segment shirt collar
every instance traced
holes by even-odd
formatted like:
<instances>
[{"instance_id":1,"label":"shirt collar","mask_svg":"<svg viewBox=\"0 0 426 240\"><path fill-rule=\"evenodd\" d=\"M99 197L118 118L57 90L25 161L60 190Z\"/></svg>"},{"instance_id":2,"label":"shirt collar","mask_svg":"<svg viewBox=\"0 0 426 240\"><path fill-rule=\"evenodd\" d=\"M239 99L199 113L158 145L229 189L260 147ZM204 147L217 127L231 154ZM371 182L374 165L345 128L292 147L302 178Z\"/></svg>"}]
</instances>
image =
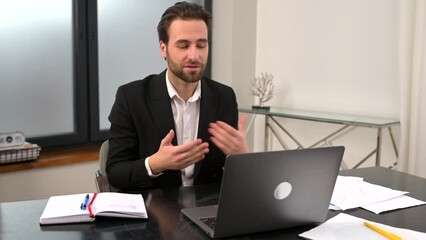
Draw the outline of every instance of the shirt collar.
<instances>
[{"instance_id":1,"label":"shirt collar","mask_svg":"<svg viewBox=\"0 0 426 240\"><path fill-rule=\"evenodd\" d=\"M180 98L176 90L172 84L171 83L169 78L168 77L168 71L170 70L167 70L166 77L166 84L168 93L170 98L173 99L176 95L176 97ZM201 82L203 81L199 80L196 88L193 94L188 100L187 102L194 102L200 99L201 95Z\"/></svg>"}]
</instances>

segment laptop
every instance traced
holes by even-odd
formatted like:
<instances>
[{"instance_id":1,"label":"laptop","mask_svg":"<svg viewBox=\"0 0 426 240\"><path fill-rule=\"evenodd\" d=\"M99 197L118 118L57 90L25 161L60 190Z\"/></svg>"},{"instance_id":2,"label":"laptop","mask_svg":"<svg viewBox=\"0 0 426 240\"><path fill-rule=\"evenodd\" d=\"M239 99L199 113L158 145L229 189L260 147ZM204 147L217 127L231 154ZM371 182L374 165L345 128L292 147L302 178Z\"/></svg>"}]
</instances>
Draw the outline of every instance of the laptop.
<instances>
[{"instance_id":1,"label":"laptop","mask_svg":"<svg viewBox=\"0 0 426 240\"><path fill-rule=\"evenodd\" d=\"M206 206L182 209L181 212L212 238L219 238L293 227L324 222L327 216L330 201L344 152L343 146L320 148L252 153L228 155L225 163L218 205Z\"/></svg>"}]
</instances>

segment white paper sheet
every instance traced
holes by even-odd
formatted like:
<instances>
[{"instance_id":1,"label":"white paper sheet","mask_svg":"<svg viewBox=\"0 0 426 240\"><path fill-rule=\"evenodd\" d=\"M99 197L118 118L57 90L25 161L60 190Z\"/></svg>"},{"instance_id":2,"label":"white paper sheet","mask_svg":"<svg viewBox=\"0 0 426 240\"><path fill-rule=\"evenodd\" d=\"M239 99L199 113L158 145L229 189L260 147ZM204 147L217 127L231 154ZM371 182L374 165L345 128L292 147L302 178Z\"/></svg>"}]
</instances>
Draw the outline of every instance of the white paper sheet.
<instances>
[{"instance_id":1,"label":"white paper sheet","mask_svg":"<svg viewBox=\"0 0 426 240\"><path fill-rule=\"evenodd\" d=\"M399 197L398 197L384 201L362 206L362 208L377 214L384 212L393 210L398 209L416 206L426 204L426 202L418 200L414 198L404 195Z\"/></svg>"},{"instance_id":2,"label":"white paper sheet","mask_svg":"<svg viewBox=\"0 0 426 240\"><path fill-rule=\"evenodd\" d=\"M359 207L367 205L374 203L381 202L401 196L409 192L395 190L385 187L369 183L362 180L363 178L338 176L335 186L333 194L331 200L331 204L340 209L345 210ZM393 208L397 210L397 207Z\"/></svg>"},{"instance_id":3,"label":"white paper sheet","mask_svg":"<svg viewBox=\"0 0 426 240\"><path fill-rule=\"evenodd\" d=\"M328 220L322 224L310 230L299 235L301 237L314 240L351 240L355 239L370 240L390 240L364 225L366 220L346 214L341 213L336 216ZM422 240L426 239L426 233L414 231L407 229L397 228L370 221L367 221L386 231L395 234L403 239L418 240Z\"/></svg>"}]
</instances>

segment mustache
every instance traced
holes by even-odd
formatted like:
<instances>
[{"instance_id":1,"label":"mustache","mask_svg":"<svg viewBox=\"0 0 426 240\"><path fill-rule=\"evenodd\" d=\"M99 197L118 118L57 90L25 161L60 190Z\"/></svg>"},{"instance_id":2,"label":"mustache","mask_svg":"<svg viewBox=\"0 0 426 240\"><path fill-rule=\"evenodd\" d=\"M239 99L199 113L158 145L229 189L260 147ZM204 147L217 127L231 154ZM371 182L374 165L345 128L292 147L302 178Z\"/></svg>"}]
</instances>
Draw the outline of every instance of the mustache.
<instances>
[{"instance_id":1,"label":"mustache","mask_svg":"<svg viewBox=\"0 0 426 240\"><path fill-rule=\"evenodd\" d=\"M185 62L184 65L187 66L203 66L204 64L203 62L195 61L187 61L189 62Z\"/></svg>"}]
</instances>

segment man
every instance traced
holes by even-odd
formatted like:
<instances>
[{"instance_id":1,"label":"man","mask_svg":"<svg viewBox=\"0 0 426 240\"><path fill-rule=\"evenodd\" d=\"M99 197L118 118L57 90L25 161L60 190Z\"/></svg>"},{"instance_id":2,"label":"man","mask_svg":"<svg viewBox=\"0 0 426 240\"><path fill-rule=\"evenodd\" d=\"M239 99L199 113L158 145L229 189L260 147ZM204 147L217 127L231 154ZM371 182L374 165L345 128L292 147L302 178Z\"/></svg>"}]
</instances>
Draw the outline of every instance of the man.
<instances>
[{"instance_id":1,"label":"man","mask_svg":"<svg viewBox=\"0 0 426 240\"><path fill-rule=\"evenodd\" d=\"M142 80L135 81L119 87L109 118L111 122L108 159L106 167L110 184L121 190L129 190L150 187L187 186L212 183L221 181L225 156L234 153L243 153L249 151L245 138L245 116L238 124L238 109L235 94L231 88L202 76L207 62L209 48L208 39L211 15L198 5L184 2L179 2L165 11L157 27L161 53L167 62L167 70L157 75L151 75Z\"/></svg>"}]
</instances>

